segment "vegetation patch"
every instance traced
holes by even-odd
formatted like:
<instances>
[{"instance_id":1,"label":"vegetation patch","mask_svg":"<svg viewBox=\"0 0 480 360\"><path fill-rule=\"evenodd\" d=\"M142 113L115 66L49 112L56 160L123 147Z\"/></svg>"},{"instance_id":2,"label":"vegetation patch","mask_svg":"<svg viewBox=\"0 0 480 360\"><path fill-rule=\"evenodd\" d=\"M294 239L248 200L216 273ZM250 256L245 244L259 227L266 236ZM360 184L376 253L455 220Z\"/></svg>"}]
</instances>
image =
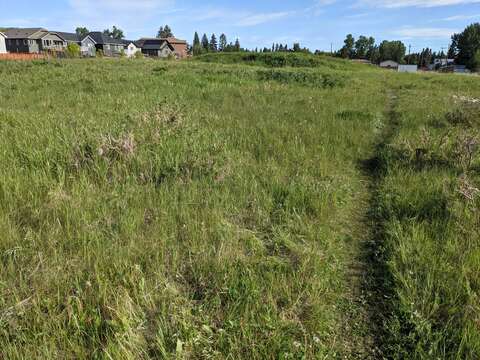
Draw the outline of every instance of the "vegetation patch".
<instances>
[{"instance_id":1,"label":"vegetation patch","mask_svg":"<svg viewBox=\"0 0 480 360\"><path fill-rule=\"evenodd\" d=\"M275 81L284 84L296 84L321 88L326 88L343 87L345 83L344 77L333 73L331 74L325 74L314 72L309 72L297 70L293 71L279 70L262 70L257 72L258 78L261 81Z\"/></svg>"}]
</instances>

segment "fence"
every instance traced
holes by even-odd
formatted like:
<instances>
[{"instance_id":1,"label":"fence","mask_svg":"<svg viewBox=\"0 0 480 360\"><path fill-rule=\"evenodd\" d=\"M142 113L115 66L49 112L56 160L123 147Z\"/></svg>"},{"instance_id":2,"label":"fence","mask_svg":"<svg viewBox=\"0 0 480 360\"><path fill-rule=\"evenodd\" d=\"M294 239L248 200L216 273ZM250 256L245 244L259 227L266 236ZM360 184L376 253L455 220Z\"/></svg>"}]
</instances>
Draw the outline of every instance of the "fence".
<instances>
[{"instance_id":1,"label":"fence","mask_svg":"<svg viewBox=\"0 0 480 360\"><path fill-rule=\"evenodd\" d=\"M47 58L47 56L43 54L39 54L19 53L9 53L5 54L0 54L0 60L24 60L24 61L28 60L43 59Z\"/></svg>"}]
</instances>

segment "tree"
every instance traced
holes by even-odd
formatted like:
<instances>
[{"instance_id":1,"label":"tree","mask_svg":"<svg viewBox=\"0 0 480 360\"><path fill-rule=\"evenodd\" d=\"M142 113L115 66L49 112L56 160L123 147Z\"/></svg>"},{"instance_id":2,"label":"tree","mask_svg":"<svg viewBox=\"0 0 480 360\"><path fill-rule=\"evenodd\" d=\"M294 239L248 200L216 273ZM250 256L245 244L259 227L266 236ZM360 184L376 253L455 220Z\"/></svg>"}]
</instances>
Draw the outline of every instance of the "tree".
<instances>
[{"instance_id":1,"label":"tree","mask_svg":"<svg viewBox=\"0 0 480 360\"><path fill-rule=\"evenodd\" d=\"M388 41L384 40L380 45L379 49L380 57L379 61L392 60L396 62L401 63L404 61L406 51L406 46L400 41Z\"/></svg>"},{"instance_id":2,"label":"tree","mask_svg":"<svg viewBox=\"0 0 480 360\"><path fill-rule=\"evenodd\" d=\"M208 38L206 34L204 34L201 41L201 45L204 51L207 52L208 52L209 48L209 42Z\"/></svg>"},{"instance_id":3,"label":"tree","mask_svg":"<svg viewBox=\"0 0 480 360\"><path fill-rule=\"evenodd\" d=\"M217 40L215 34L212 34L209 44L209 50L212 52L217 52L218 50L218 45Z\"/></svg>"},{"instance_id":4,"label":"tree","mask_svg":"<svg viewBox=\"0 0 480 360\"><path fill-rule=\"evenodd\" d=\"M112 30L108 29L106 29L102 32L106 35L116 39L122 39L124 38L124 34L123 31L115 26L113 26Z\"/></svg>"},{"instance_id":5,"label":"tree","mask_svg":"<svg viewBox=\"0 0 480 360\"><path fill-rule=\"evenodd\" d=\"M352 34L348 34L345 40L344 41L344 45L340 51L340 53L341 57L346 58L353 58L354 54L354 50L355 40Z\"/></svg>"},{"instance_id":6,"label":"tree","mask_svg":"<svg viewBox=\"0 0 480 360\"><path fill-rule=\"evenodd\" d=\"M239 52L241 49L240 42L238 38L237 38L235 42L234 48L236 52Z\"/></svg>"},{"instance_id":7,"label":"tree","mask_svg":"<svg viewBox=\"0 0 480 360\"><path fill-rule=\"evenodd\" d=\"M165 38L174 37L173 33L171 29L168 25L165 25L165 27L161 26L158 31L157 36L157 38Z\"/></svg>"},{"instance_id":8,"label":"tree","mask_svg":"<svg viewBox=\"0 0 480 360\"><path fill-rule=\"evenodd\" d=\"M355 43L355 50L354 48L355 57L360 59L364 59L369 58L370 53L373 49L375 46L375 39L372 37L367 37L363 35L359 37Z\"/></svg>"},{"instance_id":9,"label":"tree","mask_svg":"<svg viewBox=\"0 0 480 360\"><path fill-rule=\"evenodd\" d=\"M192 49L193 55L198 55L202 54L203 50L202 45L200 42L200 40L199 36L197 32L195 32L194 37Z\"/></svg>"},{"instance_id":10,"label":"tree","mask_svg":"<svg viewBox=\"0 0 480 360\"><path fill-rule=\"evenodd\" d=\"M78 36L83 37L89 34L90 31L85 27L77 27L75 31Z\"/></svg>"},{"instance_id":11,"label":"tree","mask_svg":"<svg viewBox=\"0 0 480 360\"><path fill-rule=\"evenodd\" d=\"M480 50L480 23L477 23L467 26L463 32L459 34L455 34L452 38L452 43L451 48L457 53L456 62L460 64L466 65L470 70L475 70L479 64L477 62L478 53Z\"/></svg>"},{"instance_id":12,"label":"tree","mask_svg":"<svg viewBox=\"0 0 480 360\"><path fill-rule=\"evenodd\" d=\"M227 46L227 38L225 34L223 33L222 33L219 40L219 51L225 51L225 50Z\"/></svg>"},{"instance_id":13,"label":"tree","mask_svg":"<svg viewBox=\"0 0 480 360\"><path fill-rule=\"evenodd\" d=\"M296 52L300 52L301 50L300 44L298 43L294 43L293 46L293 51Z\"/></svg>"}]
</instances>

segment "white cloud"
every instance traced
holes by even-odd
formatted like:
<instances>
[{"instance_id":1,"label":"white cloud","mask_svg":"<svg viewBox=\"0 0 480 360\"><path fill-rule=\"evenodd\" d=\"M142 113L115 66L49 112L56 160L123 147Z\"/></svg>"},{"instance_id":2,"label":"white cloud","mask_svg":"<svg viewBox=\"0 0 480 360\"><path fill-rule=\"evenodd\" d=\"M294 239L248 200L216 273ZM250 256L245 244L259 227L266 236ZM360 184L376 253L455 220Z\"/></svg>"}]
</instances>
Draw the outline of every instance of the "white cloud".
<instances>
[{"instance_id":1,"label":"white cloud","mask_svg":"<svg viewBox=\"0 0 480 360\"><path fill-rule=\"evenodd\" d=\"M363 5L367 5L376 7L391 8L416 7L420 7L427 8L447 6L456 5L469 4L480 3L480 0L359 0L357 6Z\"/></svg>"},{"instance_id":2,"label":"white cloud","mask_svg":"<svg viewBox=\"0 0 480 360\"><path fill-rule=\"evenodd\" d=\"M452 16L445 18L439 20L443 21L454 21L465 20L469 20L473 19L480 18L480 14L475 14L471 15L458 15Z\"/></svg>"},{"instance_id":3,"label":"white cloud","mask_svg":"<svg viewBox=\"0 0 480 360\"><path fill-rule=\"evenodd\" d=\"M393 35L400 36L407 39L416 38L432 39L435 38L450 38L453 34L458 32L458 29L438 28L424 28L407 27L393 31L392 32Z\"/></svg>"},{"instance_id":4,"label":"white cloud","mask_svg":"<svg viewBox=\"0 0 480 360\"><path fill-rule=\"evenodd\" d=\"M264 13L249 15L243 17L236 22L236 26L246 26L244 27L259 25L261 24L278 20L285 18L294 14L296 12L291 12L285 11L287 12L282 12Z\"/></svg>"},{"instance_id":5,"label":"white cloud","mask_svg":"<svg viewBox=\"0 0 480 360\"><path fill-rule=\"evenodd\" d=\"M161 9L166 7L170 7L174 4L174 0L137 0L133 1L129 0L69 0L71 7L80 13L89 15L93 12L104 11L118 12L135 11L137 16L142 11L148 11Z\"/></svg>"}]
</instances>

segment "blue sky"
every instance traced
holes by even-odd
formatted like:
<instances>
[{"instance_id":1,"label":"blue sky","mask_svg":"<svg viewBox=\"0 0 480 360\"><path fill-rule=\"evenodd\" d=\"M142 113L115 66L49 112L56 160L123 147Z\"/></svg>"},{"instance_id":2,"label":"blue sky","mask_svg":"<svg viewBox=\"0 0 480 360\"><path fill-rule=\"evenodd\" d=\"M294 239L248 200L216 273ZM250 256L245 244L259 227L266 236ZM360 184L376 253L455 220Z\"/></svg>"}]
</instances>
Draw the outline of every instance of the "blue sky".
<instances>
[{"instance_id":1,"label":"blue sky","mask_svg":"<svg viewBox=\"0 0 480 360\"><path fill-rule=\"evenodd\" d=\"M362 34L374 36L378 42L385 39L403 41L415 51L427 46L437 49L448 46L451 34L460 31L470 23L480 21L480 0L254 0L232 1L206 0L202 1L186 0L45 0L41 1L21 0L0 0L0 26L34 27L39 26L58 31L73 31L76 26L86 26L91 30L99 30L116 25L124 30L128 38L134 39L144 36L154 36L160 24L169 24L177 37L192 41L194 31L218 34L225 32L230 40L240 39L242 45L250 48L266 46L270 47L273 42L288 43L298 42L312 49L329 50L332 42L334 49L340 48L347 32L357 36Z\"/></svg>"}]
</instances>

